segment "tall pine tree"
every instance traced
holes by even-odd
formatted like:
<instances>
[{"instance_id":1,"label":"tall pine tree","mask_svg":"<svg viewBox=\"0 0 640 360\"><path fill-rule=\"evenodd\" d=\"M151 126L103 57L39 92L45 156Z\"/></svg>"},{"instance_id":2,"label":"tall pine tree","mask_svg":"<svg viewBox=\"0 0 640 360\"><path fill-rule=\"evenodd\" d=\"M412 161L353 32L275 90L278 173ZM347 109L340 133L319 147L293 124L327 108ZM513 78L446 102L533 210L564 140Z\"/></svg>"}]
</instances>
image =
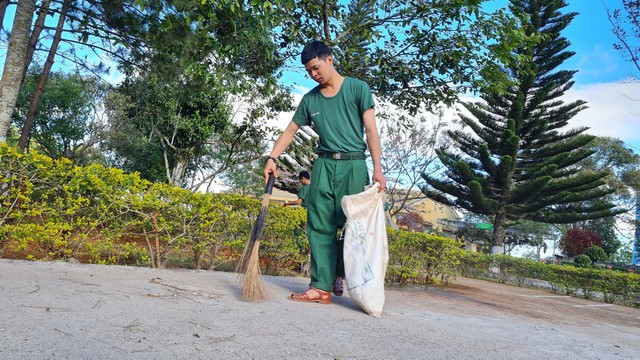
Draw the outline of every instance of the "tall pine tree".
<instances>
[{"instance_id":1,"label":"tall pine tree","mask_svg":"<svg viewBox=\"0 0 640 360\"><path fill-rule=\"evenodd\" d=\"M560 98L574 84L572 78L576 71L558 70L559 66L574 53L566 50L570 43L560 33L577 14L573 13L562 14L559 10L567 5L564 0L510 0L510 10L521 19L527 36L540 39L529 46L524 46L513 53L515 61L506 70L514 84L507 93L488 92L481 94L482 101L463 104L472 116L462 116L461 120L472 132L461 130L447 132L458 146L439 150L438 155L447 170L445 179L422 175L428 184L423 191L430 197L438 201L461 207L474 213L491 216L494 226L491 242L491 253L502 252L506 227L509 222L525 220L547 223L571 223L582 220L611 216L615 211L611 203L586 201L600 198L614 191L604 183L609 172L581 171L575 164L593 154L587 146L595 137L584 133L588 128L584 127L566 130L569 120L586 107L584 100L566 103Z\"/></svg>"}]
</instances>

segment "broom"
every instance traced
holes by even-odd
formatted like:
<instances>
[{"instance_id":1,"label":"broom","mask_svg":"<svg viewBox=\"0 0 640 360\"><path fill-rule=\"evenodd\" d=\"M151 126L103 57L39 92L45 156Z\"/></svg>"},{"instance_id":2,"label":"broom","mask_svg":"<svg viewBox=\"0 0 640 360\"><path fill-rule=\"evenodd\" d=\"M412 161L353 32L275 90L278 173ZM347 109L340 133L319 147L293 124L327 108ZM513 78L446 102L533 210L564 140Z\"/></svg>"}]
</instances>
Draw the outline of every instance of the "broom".
<instances>
[{"instance_id":1,"label":"broom","mask_svg":"<svg viewBox=\"0 0 640 360\"><path fill-rule=\"evenodd\" d=\"M262 278L259 261L259 251L260 241L262 237L269 201L272 191L275 179L273 174L270 173L262 200L261 208L237 267L236 271L240 273L244 273L244 277L242 287L241 299L245 301L262 301L267 299L269 295Z\"/></svg>"}]
</instances>

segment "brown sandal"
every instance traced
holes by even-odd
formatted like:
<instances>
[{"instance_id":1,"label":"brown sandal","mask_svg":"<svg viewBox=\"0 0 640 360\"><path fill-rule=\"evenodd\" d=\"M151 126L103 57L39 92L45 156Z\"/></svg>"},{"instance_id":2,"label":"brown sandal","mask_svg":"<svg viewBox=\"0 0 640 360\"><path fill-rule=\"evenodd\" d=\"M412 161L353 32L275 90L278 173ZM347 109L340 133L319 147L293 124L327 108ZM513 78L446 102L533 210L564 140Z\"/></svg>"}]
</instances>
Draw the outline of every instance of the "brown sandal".
<instances>
[{"instance_id":1,"label":"brown sandal","mask_svg":"<svg viewBox=\"0 0 640 360\"><path fill-rule=\"evenodd\" d=\"M337 296L342 296L343 294L343 277L336 277L334 281L333 288L333 294Z\"/></svg>"},{"instance_id":2,"label":"brown sandal","mask_svg":"<svg viewBox=\"0 0 640 360\"><path fill-rule=\"evenodd\" d=\"M310 286L306 292L297 294L291 294L289 298L290 300L300 302L313 302L323 304L331 304L331 292L321 290Z\"/></svg>"}]
</instances>

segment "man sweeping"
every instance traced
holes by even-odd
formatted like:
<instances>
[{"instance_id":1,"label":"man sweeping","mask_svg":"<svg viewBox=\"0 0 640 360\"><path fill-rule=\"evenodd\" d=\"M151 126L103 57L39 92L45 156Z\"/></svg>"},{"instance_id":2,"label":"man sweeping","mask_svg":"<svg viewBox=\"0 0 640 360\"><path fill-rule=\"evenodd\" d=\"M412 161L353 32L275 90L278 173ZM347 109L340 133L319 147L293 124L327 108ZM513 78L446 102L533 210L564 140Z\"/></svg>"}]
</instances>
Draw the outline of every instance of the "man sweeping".
<instances>
[{"instance_id":1,"label":"man sweeping","mask_svg":"<svg viewBox=\"0 0 640 360\"><path fill-rule=\"evenodd\" d=\"M375 120L374 103L370 88L364 81L340 75L335 68L331 49L320 41L312 41L305 46L301 55L301 61L310 77L319 84L305 95L299 105L292 120L276 141L264 168L265 180L272 173L277 176L276 159L288 147L299 127L313 124L319 135L318 158L313 167L307 205L308 234L311 252L311 281L307 291L289 296L292 301L330 304L332 293L342 296L344 271L343 254L343 242L338 239L336 230L344 226L346 218L341 206L341 200L343 196L362 192L369 181L365 152L368 148L374 164L372 181L380 183L380 191L386 189L386 180L381 169L381 144Z\"/></svg>"}]
</instances>

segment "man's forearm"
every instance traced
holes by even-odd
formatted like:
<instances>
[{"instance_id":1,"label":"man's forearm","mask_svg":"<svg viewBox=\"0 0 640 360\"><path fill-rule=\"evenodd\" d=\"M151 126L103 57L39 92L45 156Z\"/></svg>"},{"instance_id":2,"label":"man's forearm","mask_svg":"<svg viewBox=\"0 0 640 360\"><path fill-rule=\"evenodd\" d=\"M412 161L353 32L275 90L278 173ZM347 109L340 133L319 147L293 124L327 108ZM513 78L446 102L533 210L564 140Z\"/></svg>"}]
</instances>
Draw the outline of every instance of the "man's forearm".
<instances>
[{"instance_id":1,"label":"man's forearm","mask_svg":"<svg viewBox=\"0 0 640 360\"><path fill-rule=\"evenodd\" d=\"M381 143L375 120L375 114L373 109L370 109L363 114L363 120L367 139L366 139L368 148L371 155L374 167L372 179L374 183L377 182L380 184L380 191L386 190L386 179L382 171L381 157L382 150Z\"/></svg>"},{"instance_id":2,"label":"man's forearm","mask_svg":"<svg viewBox=\"0 0 640 360\"><path fill-rule=\"evenodd\" d=\"M367 133L367 143L374 167L374 171L382 171L381 160L381 143L377 132L373 132L372 134Z\"/></svg>"}]
</instances>

